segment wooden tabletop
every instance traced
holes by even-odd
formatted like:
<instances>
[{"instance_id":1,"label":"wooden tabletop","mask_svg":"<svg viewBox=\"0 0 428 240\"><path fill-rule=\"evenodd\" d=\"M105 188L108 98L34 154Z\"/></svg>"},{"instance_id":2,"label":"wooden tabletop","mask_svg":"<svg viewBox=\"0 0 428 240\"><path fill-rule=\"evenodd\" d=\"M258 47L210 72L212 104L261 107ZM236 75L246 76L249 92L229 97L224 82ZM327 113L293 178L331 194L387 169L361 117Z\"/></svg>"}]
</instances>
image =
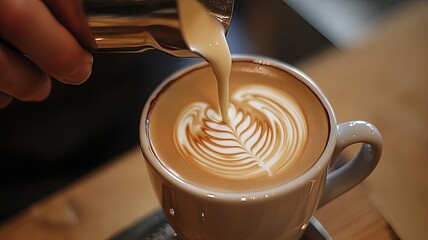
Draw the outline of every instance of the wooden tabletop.
<instances>
[{"instance_id":1,"label":"wooden tabletop","mask_svg":"<svg viewBox=\"0 0 428 240\"><path fill-rule=\"evenodd\" d=\"M360 119L369 121L376 125L383 137L384 145L381 161L375 170L365 182L365 189L370 199L402 239L427 239L428 233L428 182L426 178L428 147L428 1L404 1L403 5L392 12L372 28L370 36L353 49L345 51L331 50L303 62L298 66L315 79L328 98L336 114L338 122Z\"/></svg>"},{"instance_id":2,"label":"wooden tabletop","mask_svg":"<svg viewBox=\"0 0 428 240\"><path fill-rule=\"evenodd\" d=\"M115 235L143 218L158 209L159 205L150 186L150 181L146 173L145 162L139 149L135 149L120 157L111 164L97 171L78 182L46 199L35 204L23 213L0 228L0 239L29 239L29 235L33 240L89 239L87 240L106 239ZM368 239L367 236L374 237L369 239L389 239L388 225L368 199L362 187L358 187L323 207L316 215L324 225L334 239Z\"/></svg>"},{"instance_id":3,"label":"wooden tabletop","mask_svg":"<svg viewBox=\"0 0 428 240\"><path fill-rule=\"evenodd\" d=\"M384 137L385 145L383 156L380 164L368 181L329 203L317 212L316 216L334 239L395 239L390 224L404 239L415 239L427 232L419 226L427 223L428 182L422 178L422 169L428 169L425 159L428 154L427 124L428 116L428 3L417 3L394 13L374 30L373 37L351 51L330 50L298 65L318 83L332 104L339 122L350 120L365 119L377 125ZM114 160L109 164L47 198L36 203L0 227L0 239L41 239L45 240L78 239L96 240L109 238L137 222L159 208L146 173L145 162L137 145L134 149ZM412 159L412 164L407 164L406 159Z\"/></svg>"}]
</instances>

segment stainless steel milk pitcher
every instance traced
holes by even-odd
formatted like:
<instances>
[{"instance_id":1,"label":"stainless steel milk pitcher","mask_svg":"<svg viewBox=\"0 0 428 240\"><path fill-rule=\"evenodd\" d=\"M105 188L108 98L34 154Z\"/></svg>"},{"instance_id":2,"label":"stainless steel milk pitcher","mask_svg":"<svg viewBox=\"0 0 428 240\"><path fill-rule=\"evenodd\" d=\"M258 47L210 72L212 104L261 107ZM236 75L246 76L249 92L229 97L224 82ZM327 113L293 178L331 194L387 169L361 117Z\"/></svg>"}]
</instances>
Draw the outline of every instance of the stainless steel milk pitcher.
<instances>
[{"instance_id":1,"label":"stainless steel milk pitcher","mask_svg":"<svg viewBox=\"0 0 428 240\"><path fill-rule=\"evenodd\" d=\"M181 34L180 25L176 0L83 0L83 6L89 27L96 44L92 44L91 50L99 52L142 52L146 50L155 48L172 55L179 57L195 57L196 55L189 50ZM198 0L208 11L214 17L228 30L231 18L233 6L233 0Z\"/></svg>"}]
</instances>

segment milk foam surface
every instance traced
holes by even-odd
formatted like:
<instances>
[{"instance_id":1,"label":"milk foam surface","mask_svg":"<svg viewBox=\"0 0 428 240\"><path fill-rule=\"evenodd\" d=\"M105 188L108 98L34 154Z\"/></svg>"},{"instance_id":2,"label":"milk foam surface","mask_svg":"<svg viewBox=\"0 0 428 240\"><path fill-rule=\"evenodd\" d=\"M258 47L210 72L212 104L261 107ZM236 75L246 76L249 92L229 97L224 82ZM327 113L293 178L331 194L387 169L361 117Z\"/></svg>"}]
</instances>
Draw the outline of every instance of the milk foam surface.
<instances>
[{"instance_id":1,"label":"milk foam surface","mask_svg":"<svg viewBox=\"0 0 428 240\"><path fill-rule=\"evenodd\" d=\"M196 167L210 174L229 179L246 179L264 176L273 176L284 170L300 157L307 141L308 131L305 116L298 103L289 94L261 85L250 85L241 88L235 92L231 99L228 111L230 122L224 122L219 114L215 111L205 102L195 102L186 107L177 119L175 135L174 134L176 145L183 157Z\"/></svg>"}]
</instances>

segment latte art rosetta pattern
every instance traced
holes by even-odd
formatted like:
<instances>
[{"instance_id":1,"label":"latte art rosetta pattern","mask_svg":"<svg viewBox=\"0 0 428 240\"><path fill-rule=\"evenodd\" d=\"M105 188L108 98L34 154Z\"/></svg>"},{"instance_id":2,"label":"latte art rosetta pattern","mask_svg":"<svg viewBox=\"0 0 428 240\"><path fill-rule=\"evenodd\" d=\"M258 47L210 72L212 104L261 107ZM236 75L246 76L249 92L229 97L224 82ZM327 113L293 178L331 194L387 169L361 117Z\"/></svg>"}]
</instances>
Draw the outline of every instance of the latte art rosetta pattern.
<instances>
[{"instance_id":1,"label":"latte art rosetta pattern","mask_svg":"<svg viewBox=\"0 0 428 240\"><path fill-rule=\"evenodd\" d=\"M222 121L221 116L206 103L198 102L189 105L182 113L177 121L174 139L177 147L184 158L193 165L210 174L229 179L247 179L265 176L272 176L284 170L300 156L304 148L308 133L305 116L298 104L292 97L282 92L262 86L252 85L238 90L232 97L228 110L230 122L226 123Z\"/></svg>"}]
</instances>

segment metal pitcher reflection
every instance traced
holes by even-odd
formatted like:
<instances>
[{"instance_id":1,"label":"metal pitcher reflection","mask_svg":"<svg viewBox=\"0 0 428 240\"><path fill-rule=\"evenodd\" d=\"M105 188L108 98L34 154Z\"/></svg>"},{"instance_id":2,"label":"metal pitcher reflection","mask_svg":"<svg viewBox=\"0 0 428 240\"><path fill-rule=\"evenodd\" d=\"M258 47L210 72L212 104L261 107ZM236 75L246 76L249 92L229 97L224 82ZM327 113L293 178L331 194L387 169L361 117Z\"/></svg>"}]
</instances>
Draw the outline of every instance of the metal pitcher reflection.
<instances>
[{"instance_id":1,"label":"metal pitcher reflection","mask_svg":"<svg viewBox=\"0 0 428 240\"><path fill-rule=\"evenodd\" d=\"M90 50L98 52L143 52L149 49L157 49L177 57L196 57L197 55L190 50L183 39L180 27L180 22L176 0L83 0L83 6L91 32L95 41L96 48ZM231 20L233 5L233 0L198 0L200 4L206 8L208 12L222 24L227 32Z\"/></svg>"}]
</instances>

